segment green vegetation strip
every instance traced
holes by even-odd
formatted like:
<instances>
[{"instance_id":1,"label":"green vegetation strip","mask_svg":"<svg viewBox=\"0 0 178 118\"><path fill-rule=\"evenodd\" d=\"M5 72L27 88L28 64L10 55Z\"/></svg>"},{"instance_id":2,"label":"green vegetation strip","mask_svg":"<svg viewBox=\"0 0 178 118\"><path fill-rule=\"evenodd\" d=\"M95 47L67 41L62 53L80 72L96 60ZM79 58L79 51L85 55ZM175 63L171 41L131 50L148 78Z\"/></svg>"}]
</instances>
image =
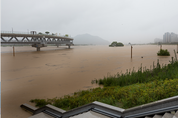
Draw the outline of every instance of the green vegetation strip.
<instances>
[{"instance_id":1,"label":"green vegetation strip","mask_svg":"<svg viewBox=\"0 0 178 118\"><path fill-rule=\"evenodd\" d=\"M47 99L35 99L30 101L36 103L36 107L37 106L41 107L48 104L51 104L55 106L63 109L66 110L72 109L78 107L92 102L97 101L116 106L124 108L128 108L148 103L173 96L178 95L178 79L167 79L163 80L157 80L145 84L141 83L134 84L129 86L121 87L118 86L112 87L97 88L88 90L80 91L73 94L75 95L67 95L62 98Z\"/></svg>"},{"instance_id":2,"label":"green vegetation strip","mask_svg":"<svg viewBox=\"0 0 178 118\"><path fill-rule=\"evenodd\" d=\"M130 70L128 71L124 74L117 73L116 75L105 77L102 79L97 80L93 80L92 83L96 83L100 85L104 85L104 87L111 86L124 86L131 85L137 83L145 83L156 80L163 80L167 78L171 79L176 78L178 78L178 62L172 58L172 59L171 63L167 65L163 65L161 69L161 65L159 63L159 59L156 66L155 66L153 62L153 69L146 69L146 67L144 68L141 66L136 73L134 70L134 68L131 72Z\"/></svg>"},{"instance_id":3,"label":"green vegetation strip","mask_svg":"<svg viewBox=\"0 0 178 118\"><path fill-rule=\"evenodd\" d=\"M40 107L44 106L48 104L51 104L57 107L61 108L65 110L69 110L78 107L92 102L97 101L112 105L123 108L129 108L140 105L148 103L173 96L178 95L178 63L177 58L175 52L175 61L172 57L172 61L166 66L162 66L162 68L160 67L159 60L156 66L155 67L153 63L153 69L151 70L146 69L142 69L142 67L136 72L134 72L134 69L131 73L130 71L123 74L102 79L94 81L99 84L103 84L105 86L102 88L95 88L93 89L76 92L72 95L67 95L63 97L59 98L47 99L34 99L30 101L37 104L35 105L39 107Z\"/></svg>"}]
</instances>

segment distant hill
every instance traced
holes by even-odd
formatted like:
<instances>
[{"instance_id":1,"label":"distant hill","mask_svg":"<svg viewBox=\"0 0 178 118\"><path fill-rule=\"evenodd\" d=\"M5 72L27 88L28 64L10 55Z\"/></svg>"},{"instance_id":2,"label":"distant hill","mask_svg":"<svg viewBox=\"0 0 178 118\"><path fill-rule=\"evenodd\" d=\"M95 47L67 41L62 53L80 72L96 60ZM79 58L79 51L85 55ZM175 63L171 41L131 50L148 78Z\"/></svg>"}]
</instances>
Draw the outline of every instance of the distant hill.
<instances>
[{"instance_id":1,"label":"distant hill","mask_svg":"<svg viewBox=\"0 0 178 118\"><path fill-rule=\"evenodd\" d=\"M74 45L77 44L85 44L100 45L109 45L110 43L110 42L101 38L97 36L93 36L89 34L80 34L82 35L78 35L74 37L74 42L73 40Z\"/></svg>"}]
</instances>

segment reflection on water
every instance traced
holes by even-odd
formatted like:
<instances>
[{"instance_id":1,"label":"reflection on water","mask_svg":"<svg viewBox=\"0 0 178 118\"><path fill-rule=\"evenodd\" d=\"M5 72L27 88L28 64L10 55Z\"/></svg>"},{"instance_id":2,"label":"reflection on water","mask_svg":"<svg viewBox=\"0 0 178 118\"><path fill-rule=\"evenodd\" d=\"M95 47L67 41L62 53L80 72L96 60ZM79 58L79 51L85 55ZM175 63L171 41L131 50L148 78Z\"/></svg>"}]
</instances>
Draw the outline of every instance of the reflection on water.
<instances>
[{"instance_id":1,"label":"reflection on water","mask_svg":"<svg viewBox=\"0 0 178 118\"><path fill-rule=\"evenodd\" d=\"M13 58L12 51L12 47L1 47L1 70L2 92L2 112L5 117L13 117L13 115L20 117L28 117L29 114L20 109L20 105L24 103L32 103L27 102L31 99L40 98L49 98L60 97L67 94L70 94L76 91L89 89L98 86L90 84L93 79L98 79L111 74L115 74L118 72L124 72L128 69L133 69L137 70L141 65L149 69L154 61L155 65L158 58L161 64L168 64L174 54L173 49L177 50L177 46L170 45L164 46L163 44L163 49L168 49L171 55L171 56L166 57L157 56L157 53L160 47L156 45L139 45L137 46L133 46L133 58L131 59L131 53L130 46L119 47L97 46L74 46L70 49L67 49L67 47L60 47L58 48L54 46L42 48L40 52L37 52L35 48L29 47L15 47L16 52L16 56Z\"/></svg>"},{"instance_id":2,"label":"reflection on water","mask_svg":"<svg viewBox=\"0 0 178 118\"><path fill-rule=\"evenodd\" d=\"M15 52L32 52L37 53L36 48L29 46L15 46ZM48 46L50 47L45 48L47 47L42 47L41 50L41 52L47 51L51 51L60 50L68 49L68 47L66 46L60 46L58 49L57 46ZM11 46L3 46L5 47L1 47L1 53L12 53L13 49L13 47Z\"/></svg>"}]
</instances>

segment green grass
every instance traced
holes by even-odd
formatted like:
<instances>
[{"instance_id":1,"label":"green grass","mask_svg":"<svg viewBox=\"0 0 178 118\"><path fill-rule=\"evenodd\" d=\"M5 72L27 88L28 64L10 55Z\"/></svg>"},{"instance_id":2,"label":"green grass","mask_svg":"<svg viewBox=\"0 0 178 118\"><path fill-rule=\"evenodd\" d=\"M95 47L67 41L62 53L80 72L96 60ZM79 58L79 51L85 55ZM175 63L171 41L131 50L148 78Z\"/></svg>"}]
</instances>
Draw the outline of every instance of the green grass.
<instances>
[{"instance_id":1,"label":"green grass","mask_svg":"<svg viewBox=\"0 0 178 118\"><path fill-rule=\"evenodd\" d=\"M153 68L149 70L141 66L137 72L134 71L134 68L132 71L128 71L124 74L118 74L114 76L106 77L103 79L93 81L104 86L103 88L94 88L94 89L79 91L72 94L74 95L66 95L63 97L58 98L58 97L51 99L33 99L29 102L32 102L36 104L36 106L41 107L50 104L65 110L69 110L78 107L92 102L97 101L112 105L123 108L129 108L140 105L148 103L159 100L177 95L178 95L178 65L177 56L175 52L175 59L170 60L170 64L162 66L162 69L158 61L156 66L153 62Z\"/></svg>"}]
</instances>

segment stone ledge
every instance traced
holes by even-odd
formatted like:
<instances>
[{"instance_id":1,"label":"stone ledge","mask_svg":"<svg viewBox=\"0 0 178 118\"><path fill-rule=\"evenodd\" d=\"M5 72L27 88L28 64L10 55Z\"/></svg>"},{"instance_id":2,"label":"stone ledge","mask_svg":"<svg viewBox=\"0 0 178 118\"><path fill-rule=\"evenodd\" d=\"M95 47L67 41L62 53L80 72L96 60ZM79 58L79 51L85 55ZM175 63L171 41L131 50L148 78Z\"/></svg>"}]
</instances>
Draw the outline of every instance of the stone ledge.
<instances>
[{"instance_id":1,"label":"stone ledge","mask_svg":"<svg viewBox=\"0 0 178 118\"><path fill-rule=\"evenodd\" d=\"M125 112L129 112L135 110L142 109L148 107L150 107L161 104L164 104L168 102L175 101L177 100L178 102L178 96L173 96L175 97L172 97L160 100L146 104L138 106L131 108L125 110Z\"/></svg>"},{"instance_id":2,"label":"stone ledge","mask_svg":"<svg viewBox=\"0 0 178 118\"><path fill-rule=\"evenodd\" d=\"M60 112L61 113L67 112L66 111L57 107L53 106L49 104L45 106L52 109L53 109Z\"/></svg>"},{"instance_id":3,"label":"stone ledge","mask_svg":"<svg viewBox=\"0 0 178 118\"><path fill-rule=\"evenodd\" d=\"M110 105L96 101L92 103L103 107L104 107L114 110L121 112L124 112L126 110L124 109Z\"/></svg>"}]
</instances>

